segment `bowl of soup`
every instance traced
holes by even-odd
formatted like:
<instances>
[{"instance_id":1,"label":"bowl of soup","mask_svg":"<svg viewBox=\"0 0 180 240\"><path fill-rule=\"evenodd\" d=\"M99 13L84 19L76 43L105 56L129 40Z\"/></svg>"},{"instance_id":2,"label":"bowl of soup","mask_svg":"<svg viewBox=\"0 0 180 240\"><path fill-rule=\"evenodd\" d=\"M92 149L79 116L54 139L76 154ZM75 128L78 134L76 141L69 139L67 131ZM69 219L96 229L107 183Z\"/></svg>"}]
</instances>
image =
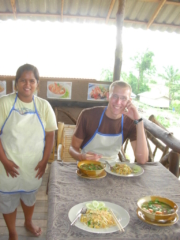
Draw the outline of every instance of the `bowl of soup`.
<instances>
[{"instance_id":1,"label":"bowl of soup","mask_svg":"<svg viewBox=\"0 0 180 240\"><path fill-rule=\"evenodd\" d=\"M81 172L82 173L88 176L92 177L92 176L94 177L100 175L104 170L106 166L107 165L101 162L97 161L83 160L85 161L81 161L78 163L78 167Z\"/></svg>"},{"instance_id":2,"label":"bowl of soup","mask_svg":"<svg viewBox=\"0 0 180 240\"><path fill-rule=\"evenodd\" d=\"M178 210L178 205L170 199L158 196L147 196L138 200L137 204L139 209L141 210L145 217L146 217L152 221L160 221L164 222L172 220L175 218Z\"/></svg>"}]
</instances>

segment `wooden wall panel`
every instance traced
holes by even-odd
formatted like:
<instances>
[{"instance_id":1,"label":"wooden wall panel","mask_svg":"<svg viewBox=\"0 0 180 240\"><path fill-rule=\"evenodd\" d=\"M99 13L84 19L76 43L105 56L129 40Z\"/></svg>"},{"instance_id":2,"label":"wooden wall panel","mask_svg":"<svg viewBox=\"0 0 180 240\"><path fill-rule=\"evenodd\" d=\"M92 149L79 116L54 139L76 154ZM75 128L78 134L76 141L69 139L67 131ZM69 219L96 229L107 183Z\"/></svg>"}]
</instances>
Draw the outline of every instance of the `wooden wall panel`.
<instances>
[{"instance_id":1,"label":"wooden wall panel","mask_svg":"<svg viewBox=\"0 0 180 240\"><path fill-rule=\"evenodd\" d=\"M107 105L107 101L95 101L87 100L88 84L89 83L99 83L110 84L110 82L101 81L97 81L93 79L86 79L56 78L40 78L40 82L38 96L47 100L48 100L52 106L54 110L56 106L57 107L60 108L64 110L71 115L74 119L78 118L80 112L85 108L87 108L95 106L105 106ZM58 82L72 82L72 92L71 99L53 99L51 98L47 99L47 81ZM7 94L12 93L13 91L12 86L12 82L15 78L15 76L0 76L0 81L6 80L6 86ZM72 120L63 113L59 113L57 117L57 121L59 121L63 122L67 124L72 124Z\"/></svg>"}]
</instances>

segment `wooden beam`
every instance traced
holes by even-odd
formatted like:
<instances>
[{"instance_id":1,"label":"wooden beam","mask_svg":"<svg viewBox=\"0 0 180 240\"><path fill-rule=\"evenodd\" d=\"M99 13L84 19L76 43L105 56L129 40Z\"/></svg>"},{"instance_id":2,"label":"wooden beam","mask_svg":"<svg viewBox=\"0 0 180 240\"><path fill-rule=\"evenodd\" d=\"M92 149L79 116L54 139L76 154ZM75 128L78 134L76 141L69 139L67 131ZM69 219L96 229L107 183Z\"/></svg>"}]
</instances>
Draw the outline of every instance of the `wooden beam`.
<instances>
[{"instance_id":1,"label":"wooden beam","mask_svg":"<svg viewBox=\"0 0 180 240\"><path fill-rule=\"evenodd\" d=\"M161 1L158 6L156 10L153 15L149 21L147 25L147 29L150 27L154 20L157 16L164 4L165 4L166 0L161 0Z\"/></svg>"},{"instance_id":2,"label":"wooden beam","mask_svg":"<svg viewBox=\"0 0 180 240\"><path fill-rule=\"evenodd\" d=\"M13 13L13 14L16 21L16 0L11 0L11 5Z\"/></svg>"},{"instance_id":3,"label":"wooden beam","mask_svg":"<svg viewBox=\"0 0 180 240\"><path fill-rule=\"evenodd\" d=\"M171 5L180 6L180 2L176 2L166 1L165 5L166 4Z\"/></svg>"},{"instance_id":4,"label":"wooden beam","mask_svg":"<svg viewBox=\"0 0 180 240\"><path fill-rule=\"evenodd\" d=\"M166 1L165 4L167 5L171 5L180 6L180 2L178 2ZM161 2L161 0L140 0L138 1L145 2Z\"/></svg>"},{"instance_id":5,"label":"wooden beam","mask_svg":"<svg viewBox=\"0 0 180 240\"><path fill-rule=\"evenodd\" d=\"M109 19L113 8L116 0L112 0L110 6L107 17L106 18L106 22L107 24Z\"/></svg>"},{"instance_id":6,"label":"wooden beam","mask_svg":"<svg viewBox=\"0 0 180 240\"><path fill-rule=\"evenodd\" d=\"M61 3L61 21L63 21L63 10L64 4L64 0L62 0Z\"/></svg>"},{"instance_id":7,"label":"wooden beam","mask_svg":"<svg viewBox=\"0 0 180 240\"><path fill-rule=\"evenodd\" d=\"M170 148L174 151L178 153L180 153L180 140L176 139L173 135L168 132L164 130L163 129L152 122L144 118L143 117L144 126L147 131L151 133L154 137L159 139L163 142Z\"/></svg>"},{"instance_id":8,"label":"wooden beam","mask_svg":"<svg viewBox=\"0 0 180 240\"><path fill-rule=\"evenodd\" d=\"M126 0L118 0L118 9L116 17L116 25L117 31L116 42L115 59L113 75L113 81L120 80L121 71L122 65L122 55L123 49L122 38L122 34L124 18L125 6Z\"/></svg>"},{"instance_id":9,"label":"wooden beam","mask_svg":"<svg viewBox=\"0 0 180 240\"><path fill-rule=\"evenodd\" d=\"M61 16L58 14L49 14L41 13L43 14L35 13L17 13L16 11L16 16L17 18L23 16L27 16L32 17L36 16L37 17L55 17L59 18ZM104 21L105 23L106 19L105 18L99 17L82 16L70 15L63 15L63 18L77 18L93 20L102 21L100 22ZM151 26L159 26L173 28L180 28L180 25L167 24L161 23L152 23ZM124 20L125 23L138 24L147 25L148 22L138 21L131 20L125 19ZM9 12L0 12L0 16L9 16L14 15L13 13ZM114 18L109 18L109 21L114 22L115 22L116 19Z\"/></svg>"}]
</instances>

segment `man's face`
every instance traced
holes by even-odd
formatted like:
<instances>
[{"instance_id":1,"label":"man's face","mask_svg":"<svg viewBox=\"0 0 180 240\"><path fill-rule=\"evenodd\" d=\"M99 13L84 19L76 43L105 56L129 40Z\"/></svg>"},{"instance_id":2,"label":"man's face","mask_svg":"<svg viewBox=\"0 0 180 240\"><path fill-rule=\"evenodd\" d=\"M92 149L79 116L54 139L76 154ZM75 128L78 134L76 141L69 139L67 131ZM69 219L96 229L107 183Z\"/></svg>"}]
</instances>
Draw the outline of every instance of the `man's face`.
<instances>
[{"instance_id":1,"label":"man's face","mask_svg":"<svg viewBox=\"0 0 180 240\"><path fill-rule=\"evenodd\" d=\"M109 94L108 114L108 116L111 118L117 119L115 118L120 118L122 114L126 107L128 101L131 101L130 95L131 93L130 89L126 88L122 88L122 87L116 85L113 89Z\"/></svg>"}]
</instances>

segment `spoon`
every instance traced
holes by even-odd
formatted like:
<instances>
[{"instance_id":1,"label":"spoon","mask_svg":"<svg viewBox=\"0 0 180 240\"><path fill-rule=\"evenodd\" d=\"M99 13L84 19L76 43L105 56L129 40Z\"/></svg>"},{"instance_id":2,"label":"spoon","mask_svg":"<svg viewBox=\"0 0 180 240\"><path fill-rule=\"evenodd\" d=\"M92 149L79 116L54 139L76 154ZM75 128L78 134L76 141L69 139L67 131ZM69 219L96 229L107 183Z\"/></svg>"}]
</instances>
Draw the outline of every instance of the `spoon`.
<instances>
[{"instance_id":1,"label":"spoon","mask_svg":"<svg viewBox=\"0 0 180 240\"><path fill-rule=\"evenodd\" d=\"M72 221L70 225L72 225L70 226L74 225L80 216L81 214L85 214L87 210L86 206L85 208L84 206L77 215L73 221Z\"/></svg>"}]
</instances>

